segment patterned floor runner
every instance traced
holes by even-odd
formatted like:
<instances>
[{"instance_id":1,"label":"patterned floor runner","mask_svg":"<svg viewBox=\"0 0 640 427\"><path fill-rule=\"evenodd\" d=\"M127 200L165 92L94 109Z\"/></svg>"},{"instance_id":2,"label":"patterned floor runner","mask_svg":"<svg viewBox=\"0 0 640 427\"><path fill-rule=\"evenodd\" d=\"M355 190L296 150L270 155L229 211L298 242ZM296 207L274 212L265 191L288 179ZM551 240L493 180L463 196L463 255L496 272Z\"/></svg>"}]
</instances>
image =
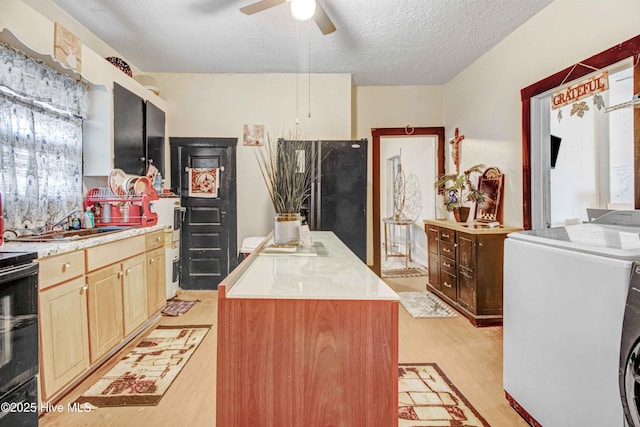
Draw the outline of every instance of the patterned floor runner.
<instances>
[{"instance_id":1,"label":"patterned floor runner","mask_svg":"<svg viewBox=\"0 0 640 427\"><path fill-rule=\"evenodd\" d=\"M409 277L413 277L428 276L428 271L423 268L398 268L396 269L390 269L382 270L381 273L382 278L393 278Z\"/></svg>"},{"instance_id":2,"label":"patterned floor runner","mask_svg":"<svg viewBox=\"0 0 640 427\"><path fill-rule=\"evenodd\" d=\"M398 292L399 299L403 307L415 318L434 318L457 317L456 312L441 300L433 293L426 291L420 292Z\"/></svg>"},{"instance_id":3,"label":"patterned floor runner","mask_svg":"<svg viewBox=\"0 0 640 427\"><path fill-rule=\"evenodd\" d=\"M167 300L166 307L162 310L162 314L168 316L177 316L181 315L185 313L194 306L197 300L193 301L188 301L180 300L176 298Z\"/></svg>"},{"instance_id":4,"label":"patterned floor runner","mask_svg":"<svg viewBox=\"0 0 640 427\"><path fill-rule=\"evenodd\" d=\"M419 427L423 426L440 427L490 427L489 423L483 418L452 383L435 363L427 363L423 364L399 364L399 420L398 427Z\"/></svg>"},{"instance_id":5,"label":"patterned floor runner","mask_svg":"<svg viewBox=\"0 0 640 427\"><path fill-rule=\"evenodd\" d=\"M113 368L77 400L78 403L90 403L97 406L157 405L171 384L180 372L209 330L211 326L158 326Z\"/></svg>"}]
</instances>

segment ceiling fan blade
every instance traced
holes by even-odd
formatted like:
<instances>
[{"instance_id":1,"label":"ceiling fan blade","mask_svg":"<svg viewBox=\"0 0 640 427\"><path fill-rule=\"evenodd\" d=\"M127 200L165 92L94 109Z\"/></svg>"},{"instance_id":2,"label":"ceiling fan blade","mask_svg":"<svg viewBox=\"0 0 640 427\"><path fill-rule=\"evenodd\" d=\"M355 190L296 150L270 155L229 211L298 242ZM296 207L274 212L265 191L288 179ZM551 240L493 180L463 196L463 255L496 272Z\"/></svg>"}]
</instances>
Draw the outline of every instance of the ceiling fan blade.
<instances>
[{"instance_id":1,"label":"ceiling fan blade","mask_svg":"<svg viewBox=\"0 0 640 427\"><path fill-rule=\"evenodd\" d=\"M239 10L247 15L251 15L256 13L287 2L289 0L262 0L240 8Z\"/></svg>"},{"instance_id":2,"label":"ceiling fan blade","mask_svg":"<svg viewBox=\"0 0 640 427\"><path fill-rule=\"evenodd\" d=\"M323 35L327 35L337 30L335 26L320 4L320 3L316 1L316 9L313 18L317 25L320 29Z\"/></svg>"}]
</instances>

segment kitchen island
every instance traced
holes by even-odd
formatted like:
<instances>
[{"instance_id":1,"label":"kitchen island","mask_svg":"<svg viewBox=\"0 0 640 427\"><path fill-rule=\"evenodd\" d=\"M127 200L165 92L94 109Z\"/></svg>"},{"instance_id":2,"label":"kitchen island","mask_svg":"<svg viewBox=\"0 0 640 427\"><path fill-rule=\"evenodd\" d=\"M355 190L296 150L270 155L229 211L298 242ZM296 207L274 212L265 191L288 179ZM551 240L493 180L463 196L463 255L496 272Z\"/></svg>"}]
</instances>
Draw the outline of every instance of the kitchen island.
<instances>
[{"instance_id":1,"label":"kitchen island","mask_svg":"<svg viewBox=\"0 0 640 427\"><path fill-rule=\"evenodd\" d=\"M331 232L312 232L314 244L321 243L328 252L327 256L296 253L264 253L269 238L219 285L217 381L217 426L346 426L389 427L398 423L398 296Z\"/></svg>"}]
</instances>

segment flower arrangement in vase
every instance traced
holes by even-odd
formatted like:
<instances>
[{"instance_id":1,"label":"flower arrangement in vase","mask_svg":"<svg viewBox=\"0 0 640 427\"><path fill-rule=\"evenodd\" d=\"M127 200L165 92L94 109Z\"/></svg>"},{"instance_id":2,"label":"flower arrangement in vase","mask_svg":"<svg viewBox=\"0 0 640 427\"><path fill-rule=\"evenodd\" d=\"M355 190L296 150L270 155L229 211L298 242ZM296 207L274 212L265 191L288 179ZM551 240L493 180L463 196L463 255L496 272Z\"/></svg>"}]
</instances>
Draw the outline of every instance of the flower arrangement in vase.
<instances>
[{"instance_id":1,"label":"flower arrangement in vase","mask_svg":"<svg viewBox=\"0 0 640 427\"><path fill-rule=\"evenodd\" d=\"M471 179L472 174L482 174L485 164L476 164L461 173L446 174L440 175L434 184L434 188L441 188L443 193L446 211L453 212L456 221L461 222L466 222L471 208L466 203L484 203L486 196L482 191L481 192Z\"/></svg>"},{"instance_id":2,"label":"flower arrangement in vase","mask_svg":"<svg viewBox=\"0 0 640 427\"><path fill-rule=\"evenodd\" d=\"M299 140L295 137L291 140L280 139L274 140L267 134L267 140L264 146L256 152L256 157L275 212L274 237L274 244L294 244L299 242L299 233L298 228L301 224L302 220L300 213L302 206L310 195L311 185L315 177L315 155L309 142Z\"/></svg>"}]
</instances>

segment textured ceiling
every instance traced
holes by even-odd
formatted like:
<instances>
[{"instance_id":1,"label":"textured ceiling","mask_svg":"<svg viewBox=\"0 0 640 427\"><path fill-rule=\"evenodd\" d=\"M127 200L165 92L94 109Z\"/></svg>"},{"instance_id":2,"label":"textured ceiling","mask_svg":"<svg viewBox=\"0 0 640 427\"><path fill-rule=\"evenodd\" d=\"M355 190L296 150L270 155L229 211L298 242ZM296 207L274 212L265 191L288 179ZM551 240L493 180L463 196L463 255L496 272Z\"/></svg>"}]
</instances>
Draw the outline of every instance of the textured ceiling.
<instances>
[{"instance_id":1,"label":"textured ceiling","mask_svg":"<svg viewBox=\"0 0 640 427\"><path fill-rule=\"evenodd\" d=\"M238 9L255 0L52 0L58 5L144 72L247 73L302 72L327 73L351 73L355 85L439 85L445 83L549 3L551 0L320 0L338 30L324 37L312 20L298 23L291 17L289 5L283 4L250 16L242 14Z\"/></svg>"}]
</instances>

